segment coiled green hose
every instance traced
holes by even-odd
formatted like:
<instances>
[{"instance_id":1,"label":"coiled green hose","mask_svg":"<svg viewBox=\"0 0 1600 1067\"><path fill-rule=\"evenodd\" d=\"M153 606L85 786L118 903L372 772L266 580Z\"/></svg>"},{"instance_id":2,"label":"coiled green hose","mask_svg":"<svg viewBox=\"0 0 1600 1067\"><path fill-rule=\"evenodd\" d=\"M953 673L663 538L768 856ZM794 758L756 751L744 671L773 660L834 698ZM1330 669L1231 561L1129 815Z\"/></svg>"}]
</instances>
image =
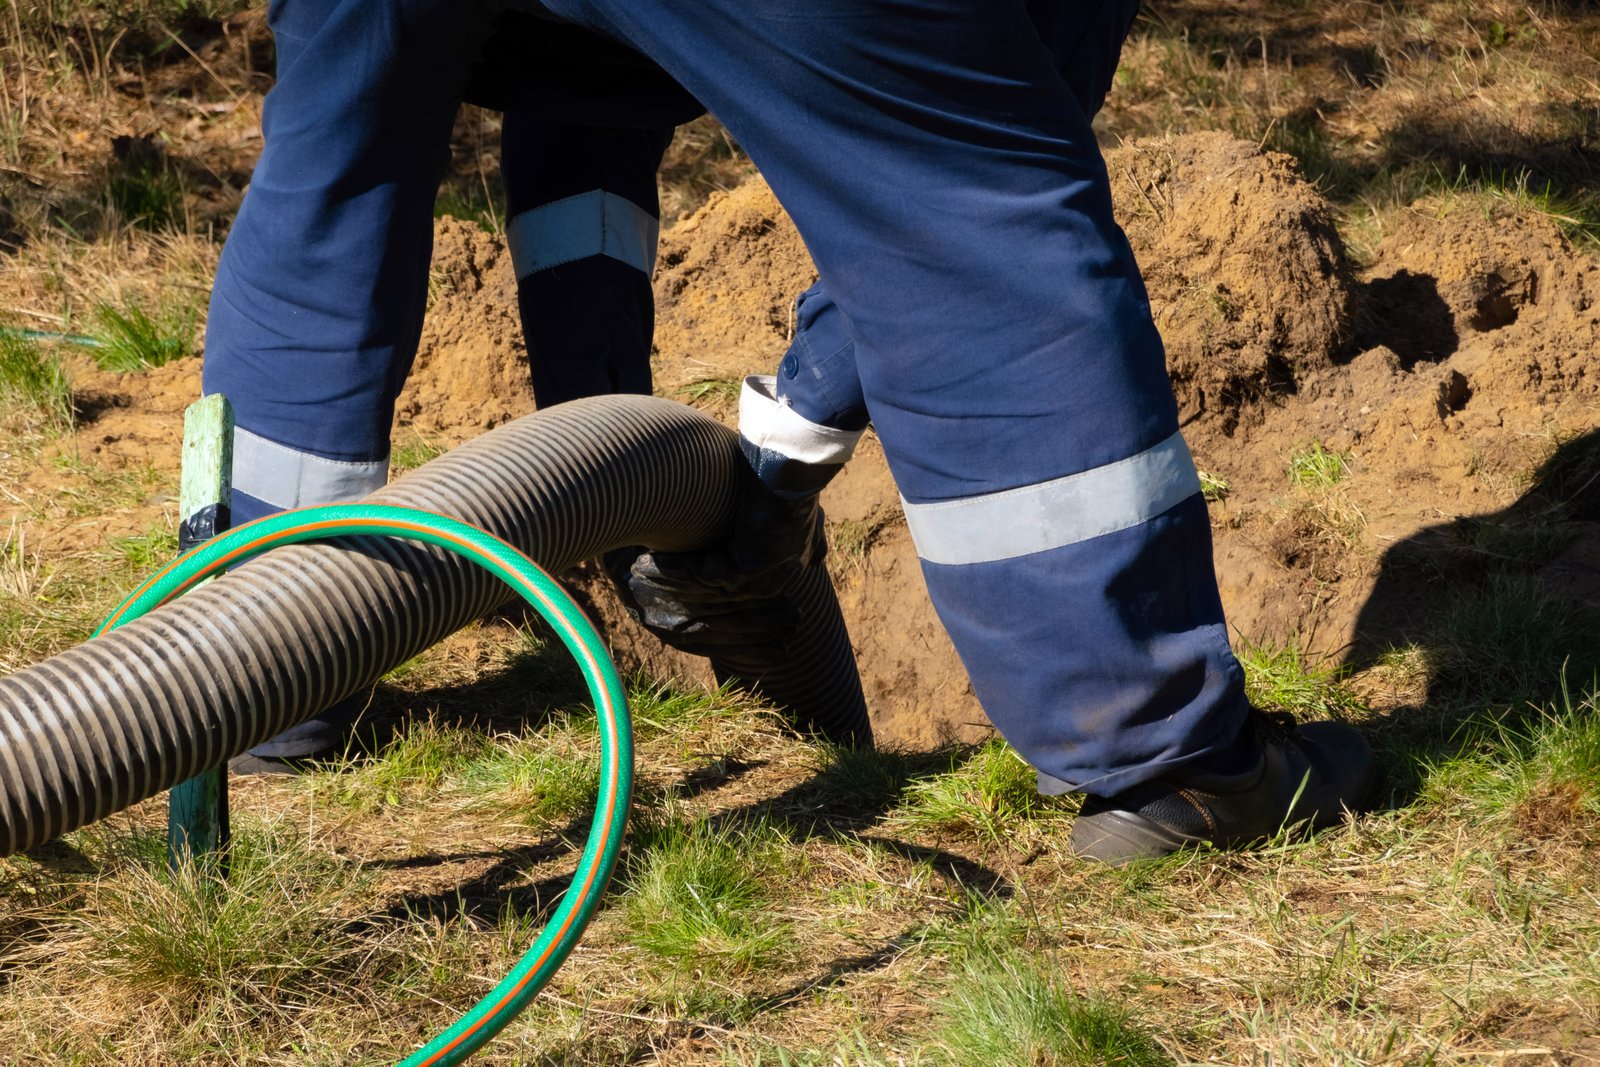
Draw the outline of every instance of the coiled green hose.
<instances>
[{"instance_id":1,"label":"coiled green hose","mask_svg":"<svg viewBox=\"0 0 1600 1067\"><path fill-rule=\"evenodd\" d=\"M325 505L280 513L237 528L192 550L145 582L108 617L95 634L107 632L182 594L211 575L279 546L346 536L394 536L433 545L474 561L512 587L553 627L582 670L601 725L601 765L599 802L569 890L532 946L506 977L455 1024L405 1060L398 1067L445 1067L460 1063L508 1024L535 996L570 954L592 917L617 862L631 799L633 780L632 735L624 688L600 635L574 601L531 559L484 531L445 516L412 508L375 504Z\"/></svg>"}]
</instances>

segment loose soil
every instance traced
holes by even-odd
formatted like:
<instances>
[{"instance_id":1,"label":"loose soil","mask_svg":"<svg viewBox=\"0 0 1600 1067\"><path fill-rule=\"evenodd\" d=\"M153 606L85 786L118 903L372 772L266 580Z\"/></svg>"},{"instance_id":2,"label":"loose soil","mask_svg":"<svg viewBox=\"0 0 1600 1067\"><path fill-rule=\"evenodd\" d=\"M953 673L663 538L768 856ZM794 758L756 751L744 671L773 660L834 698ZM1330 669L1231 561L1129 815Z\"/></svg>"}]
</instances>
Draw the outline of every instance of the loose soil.
<instances>
[{"instance_id":1,"label":"loose soil","mask_svg":"<svg viewBox=\"0 0 1600 1067\"><path fill-rule=\"evenodd\" d=\"M1383 579L1394 546L1422 543L1458 519L1491 517L1515 506L1537 468L1561 443L1595 426L1600 389L1593 356L1600 327L1600 267L1571 247L1554 221L1506 202L1453 198L1421 201L1391 222L1360 270L1343 245L1330 208L1289 158L1219 133L1136 141L1107 153L1117 209L1145 274L1189 442L1201 468L1229 486L1212 510L1217 562L1229 623L1240 639L1331 655L1405 639L1416 588ZM792 300L815 276L798 234L763 182L756 177L712 200L663 234L656 284L659 319L653 359L659 393L684 396L731 422L728 385L746 374L770 372L792 336ZM931 608L880 448L869 433L857 457L824 496L835 544L832 564L878 730L884 738L917 746L980 736L988 727ZM473 225L444 218L437 225L430 309L417 366L396 408L396 440L453 445L531 410L510 261L500 239ZM190 360L143 375L113 376L79 365L75 386L84 417L76 436L58 445L110 467L175 466L178 413L197 392L197 364ZM685 678L708 680L700 663L664 652L611 608L608 591L591 575L578 578L609 626L621 660ZM1335 487L1312 491L1290 485L1289 457L1314 442L1348 455L1349 474ZM1549 573L1553 586L1586 597L1600 590L1600 560L1580 537ZM24 489L41 492L68 475L43 463Z\"/></svg>"}]
</instances>

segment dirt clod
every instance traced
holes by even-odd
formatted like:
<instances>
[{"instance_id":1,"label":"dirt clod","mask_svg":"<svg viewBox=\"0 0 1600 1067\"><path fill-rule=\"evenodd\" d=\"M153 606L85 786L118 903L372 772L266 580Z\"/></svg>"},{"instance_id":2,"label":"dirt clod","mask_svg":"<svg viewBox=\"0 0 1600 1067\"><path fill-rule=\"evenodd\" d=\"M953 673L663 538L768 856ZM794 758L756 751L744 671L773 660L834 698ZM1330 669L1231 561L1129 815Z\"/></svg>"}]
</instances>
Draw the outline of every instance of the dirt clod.
<instances>
[{"instance_id":1,"label":"dirt clod","mask_svg":"<svg viewBox=\"0 0 1600 1067\"><path fill-rule=\"evenodd\" d=\"M1140 262L1157 321L1167 347L1169 368L1185 419L1204 417L1217 420L1230 431L1260 399L1292 391L1298 377L1329 365L1344 352L1352 336L1351 279L1344 248L1327 204L1287 157L1220 134L1206 133L1130 144L1106 153L1117 213Z\"/></svg>"}]
</instances>

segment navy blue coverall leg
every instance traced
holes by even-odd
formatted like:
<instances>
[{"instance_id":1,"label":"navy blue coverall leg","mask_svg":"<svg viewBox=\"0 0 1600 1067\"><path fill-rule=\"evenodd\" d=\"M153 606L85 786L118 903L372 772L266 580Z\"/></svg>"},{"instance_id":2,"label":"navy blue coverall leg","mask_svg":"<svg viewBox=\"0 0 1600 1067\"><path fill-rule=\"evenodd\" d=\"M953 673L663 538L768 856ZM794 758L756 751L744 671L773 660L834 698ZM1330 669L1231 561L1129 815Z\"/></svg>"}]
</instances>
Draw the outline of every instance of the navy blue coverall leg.
<instances>
[{"instance_id":1,"label":"navy blue coverall leg","mask_svg":"<svg viewBox=\"0 0 1600 1067\"><path fill-rule=\"evenodd\" d=\"M450 126L463 95L498 39L499 24L475 7L416 0L349 0L333 5L281 0L268 13L278 48L278 83L264 107L265 149L219 265L208 321L203 389L228 395L237 413L233 519L236 524L284 508L359 498L386 483L393 406L410 368L420 336L432 240L433 202L448 158ZM518 278L519 303L537 402L544 406L591 394L650 391L649 352L654 321L650 280L659 225L655 175L673 126L622 128L574 123L524 111L507 111L503 127L502 168L508 199L507 236ZM357 704L352 700L251 750L256 757L283 758L323 753L343 745ZM502 85L490 84L490 98L516 100Z\"/></svg>"},{"instance_id":2,"label":"navy blue coverall leg","mask_svg":"<svg viewBox=\"0 0 1600 1067\"><path fill-rule=\"evenodd\" d=\"M1108 177L1089 124L1091 106L1060 71L1061 42L1107 19L1102 0L1058 3L1055 21L1041 28L1022 0L783 0L547 0L549 10L632 45L662 66L725 123L768 178L807 242L856 368L862 399L889 458L932 597L992 720L1040 773L1044 787L1110 795L1198 761L1227 762L1247 716L1240 669L1228 646L1197 475L1181 438L1162 349L1130 247L1112 217ZM758 464L781 455L825 468L843 459L860 409L843 393L805 411L770 396L749 397L740 422ZM1095 38L1114 56L1127 23ZM847 357L818 344L813 363Z\"/></svg>"}]
</instances>

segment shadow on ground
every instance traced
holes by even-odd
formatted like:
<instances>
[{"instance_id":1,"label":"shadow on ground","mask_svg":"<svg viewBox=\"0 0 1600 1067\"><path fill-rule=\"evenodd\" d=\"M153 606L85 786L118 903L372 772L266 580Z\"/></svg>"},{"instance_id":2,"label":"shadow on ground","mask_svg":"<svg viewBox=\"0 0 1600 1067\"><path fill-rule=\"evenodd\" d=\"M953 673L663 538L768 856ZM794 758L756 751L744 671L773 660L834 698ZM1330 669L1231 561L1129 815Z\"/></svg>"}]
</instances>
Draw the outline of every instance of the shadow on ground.
<instances>
[{"instance_id":1,"label":"shadow on ground","mask_svg":"<svg viewBox=\"0 0 1600 1067\"><path fill-rule=\"evenodd\" d=\"M1385 754L1394 805L1404 805L1415 794L1424 767L1438 763L1481 741L1488 728L1519 723L1563 703L1563 683L1575 694L1593 688L1600 668L1600 431L1592 431L1560 446L1538 470L1521 497L1492 516L1456 519L1427 528L1391 547L1383 556L1379 578L1357 621L1357 639L1345 662L1352 673L1380 667L1409 680L1414 697L1370 725L1376 749Z\"/></svg>"}]
</instances>

